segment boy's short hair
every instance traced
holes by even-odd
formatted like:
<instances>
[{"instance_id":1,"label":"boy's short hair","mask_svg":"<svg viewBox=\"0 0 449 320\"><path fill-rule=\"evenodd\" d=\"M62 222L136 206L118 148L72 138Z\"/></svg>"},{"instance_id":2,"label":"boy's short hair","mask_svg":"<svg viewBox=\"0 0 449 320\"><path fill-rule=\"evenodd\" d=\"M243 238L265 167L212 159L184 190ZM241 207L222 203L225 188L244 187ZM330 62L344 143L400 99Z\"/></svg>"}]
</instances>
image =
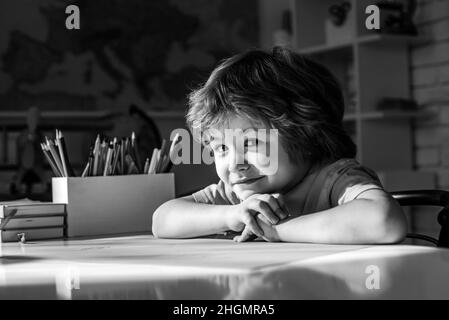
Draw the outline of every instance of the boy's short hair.
<instances>
[{"instance_id":1,"label":"boy's short hair","mask_svg":"<svg viewBox=\"0 0 449 320\"><path fill-rule=\"evenodd\" d=\"M186 117L187 123L191 130L199 129L203 132L210 128L223 126L229 116L240 116L265 123L271 128L278 129L280 140L292 161L308 160L314 162L334 160L354 157L356 153L355 144L345 131L343 125L344 101L341 89L334 76L323 66L286 48L274 47L271 52L256 49L230 57L222 62L212 73L204 85L189 94L189 109ZM298 157L299 151L306 159Z\"/></svg>"}]
</instances>

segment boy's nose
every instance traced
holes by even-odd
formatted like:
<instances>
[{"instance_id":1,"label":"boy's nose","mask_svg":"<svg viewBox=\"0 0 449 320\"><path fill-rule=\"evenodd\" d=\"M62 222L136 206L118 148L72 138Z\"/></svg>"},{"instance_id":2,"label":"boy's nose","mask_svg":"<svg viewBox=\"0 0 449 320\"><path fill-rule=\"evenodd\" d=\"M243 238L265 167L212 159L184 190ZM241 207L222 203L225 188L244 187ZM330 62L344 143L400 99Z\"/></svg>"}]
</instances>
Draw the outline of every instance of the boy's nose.
<instances>
[{"instance_id":1,"label":"boy's nose","mask_svg":"<svg viewBox=\"0 0 449 320\"><path fill-rule=\"evenodd\" d=\"M231 163L229 167L229 170L230 172L245 171L248 169L249 169L249 164L247 163L240 164L236 163Z\"/></svg>"},{"instance_id":2,"label":"boy's nose","mask_svg":"<svg viewBox=\"0 0 449 320\"><path fill-rule=\"evenodd\" d=\"M230 157L229 167L229 171L243 171L248 169L250 165L249 164L244 154L242 154L235 152L233 157Z\"/></svg>"}]
</instances>

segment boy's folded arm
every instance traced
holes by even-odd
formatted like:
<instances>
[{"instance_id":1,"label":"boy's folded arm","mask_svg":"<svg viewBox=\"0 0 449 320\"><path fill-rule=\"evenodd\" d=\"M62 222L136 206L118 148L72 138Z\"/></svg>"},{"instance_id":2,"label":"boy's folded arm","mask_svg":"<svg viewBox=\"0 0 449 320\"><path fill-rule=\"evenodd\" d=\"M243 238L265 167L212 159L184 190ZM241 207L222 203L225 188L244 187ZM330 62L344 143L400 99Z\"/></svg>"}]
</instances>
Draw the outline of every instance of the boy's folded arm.
<instances>
[{"instance_id":1,"label":"boy's folded arm","mask_svg":"<svg viewBox=\"0 0 449 320\"><path fill-rule=\"evenodd\" d=\"M280 241L295 242L304 242L350 244L371 244L394 243L402 241L405 237L407 225L403 211L397 202L383 190L375 189L368 190L354 200L345 203L327 210L288 219L274 226Z\"/></svg>"},{"instance_id":2,"label":"boy's folded arm","mask_svg":"<svg viewBox=\"0 0 449 320\"><path fill-rule=\"evenodd\" d=\"M230 205L215 205L196 203L192 196L186 196L186 197L174 199L166 202L157 208L153 215L152 228L153 236L161 238L189 238L221 233L229 230L226 218Z\"/></svg>"}]
</instances>

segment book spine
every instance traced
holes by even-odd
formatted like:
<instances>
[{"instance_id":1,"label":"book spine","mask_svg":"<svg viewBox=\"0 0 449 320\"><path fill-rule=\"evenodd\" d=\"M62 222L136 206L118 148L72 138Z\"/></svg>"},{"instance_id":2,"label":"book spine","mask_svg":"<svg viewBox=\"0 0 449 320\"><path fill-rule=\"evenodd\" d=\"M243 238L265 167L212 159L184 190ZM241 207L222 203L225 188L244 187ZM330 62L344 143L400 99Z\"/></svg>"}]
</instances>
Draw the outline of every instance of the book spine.
<instances>
[{"instance_id":1,"label":"book spine","mask_svg":"<svg viewBox=\"0 0 449 320\"><path fill-rule=\"evenodd\" d=\"M46 228L26 229L16 230L0 231L0 242L15 242L19 241L19 234L23 233L26 241L44 240L57 239L62 239L64 236L64 228L57 228L51 227L53 228Z\"/></svg>"}]
</instances>

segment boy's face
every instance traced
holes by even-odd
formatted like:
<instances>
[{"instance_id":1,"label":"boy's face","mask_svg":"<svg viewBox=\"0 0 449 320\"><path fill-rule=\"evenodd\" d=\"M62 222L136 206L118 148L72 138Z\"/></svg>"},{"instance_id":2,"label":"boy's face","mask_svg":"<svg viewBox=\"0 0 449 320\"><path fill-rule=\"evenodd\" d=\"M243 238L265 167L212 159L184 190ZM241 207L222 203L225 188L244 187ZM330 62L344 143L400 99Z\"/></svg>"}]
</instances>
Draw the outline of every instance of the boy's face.
<instances>
[{"instance_id":1,"label":"boy's face","mask_svg":"<svg viewBox=\"0 0 449 320\"><path fill-rule=\"evenodd\" d=\"M216 169L218 175L222 181L229 185L239 198L243 200L254 194L275 193L283 193L302 180L309 168L309 164L301 163L292 163L279 140L273 138L268 127L259 123L253 122L245 118L235 116L229 119L228 126L218 129L213 128L210 133L210 146L213 151ZM273 161L277 161L276 170L273 170ZM275 150L274 154L270 154L268 150ZM266 132L266 134L257 134L261 132Z\"/></svg>"}]
</instances>

